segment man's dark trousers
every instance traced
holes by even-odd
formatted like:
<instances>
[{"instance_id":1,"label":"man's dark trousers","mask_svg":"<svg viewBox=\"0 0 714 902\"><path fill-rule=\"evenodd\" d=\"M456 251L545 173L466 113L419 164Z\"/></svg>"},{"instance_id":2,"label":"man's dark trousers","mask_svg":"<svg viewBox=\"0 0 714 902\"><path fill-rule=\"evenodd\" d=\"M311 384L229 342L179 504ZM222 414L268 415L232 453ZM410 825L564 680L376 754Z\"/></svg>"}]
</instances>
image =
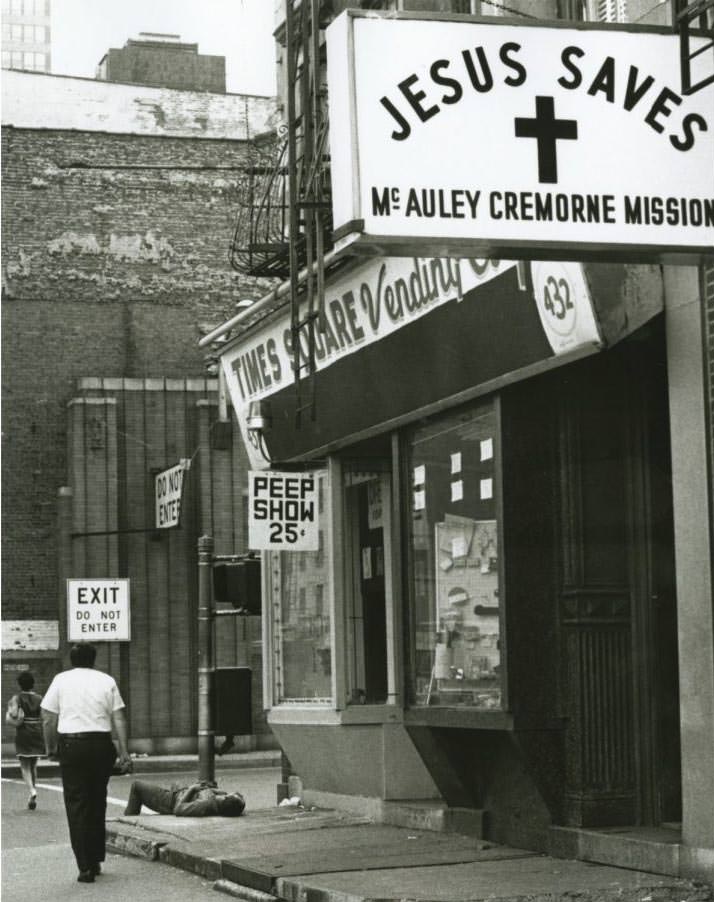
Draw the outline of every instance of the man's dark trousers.
<instances>
[{"instance_id":1,"label":"man's dark trousers","mask_svg":"<svg viewBox=\"0 0 714 902\"><path fill-rule=\"evenodd\" d=\"M109 732L62 735L59 736L58 749L66 811L72 848L80 871L88 871L105 859L105 825L107 786L117 754Z\"/></svg>"},{"instance_id":2,"label":"man's dark trousers","mask_svg":"<svg viewBox=\"0 0 714 902\"><path fill-rule=\"evenodd\" d=\"M177 793L176 789L167 789L145 781L136 780L132 784L127 805L124 815L139 815L143 805L160 814L172 814Z\"/></svg>"}]
</instances>

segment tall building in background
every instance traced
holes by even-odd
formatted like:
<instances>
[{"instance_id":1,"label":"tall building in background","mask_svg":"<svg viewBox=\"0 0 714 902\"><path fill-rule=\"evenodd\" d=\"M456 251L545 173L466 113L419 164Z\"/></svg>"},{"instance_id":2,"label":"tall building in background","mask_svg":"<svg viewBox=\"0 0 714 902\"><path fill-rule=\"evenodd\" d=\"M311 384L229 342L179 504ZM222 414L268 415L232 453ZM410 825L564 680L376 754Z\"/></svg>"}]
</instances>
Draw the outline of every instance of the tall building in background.
<instances>
[{"instance_id":1,"label":"tall building in background","mask_svg":"<svg viewBox=\"0 0 714 902\"><path fill-rule=\"evenodd\" d=\"M51 51L50 0L2 0L2 68L22 69L49 73L51 69Z\"/></svg>"},{"instance_id":2,"label":"tall building in background","mask_svg":"<svg viewBox=\"0 0 714 902\"><path fill-rule=\"evenodd\" d=\"M98 79L111 82L217 93L225 93L225 56L198 54L198 44L181 42L179 35L142 32L137 39L129 39L122 49L110 48L98 65L96 75Z\"/></svg>"}]
</instances>

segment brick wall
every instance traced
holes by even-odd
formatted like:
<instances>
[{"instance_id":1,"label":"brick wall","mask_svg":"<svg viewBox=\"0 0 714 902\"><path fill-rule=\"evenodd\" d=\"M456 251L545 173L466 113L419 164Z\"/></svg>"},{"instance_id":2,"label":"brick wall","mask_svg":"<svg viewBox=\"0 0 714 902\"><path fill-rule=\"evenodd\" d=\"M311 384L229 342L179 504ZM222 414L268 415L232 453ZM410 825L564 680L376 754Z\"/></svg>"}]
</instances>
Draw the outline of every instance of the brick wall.
<instances>
[{"instance_id":1,"label":"brick wall","mask_svg":"<svg viewBox=\"0 0 714 902\"><path fill-rule=\"evenodd\" d=\"M146 300L175 306L193 301L198 314L218 319L225 313L231 314L238 298L261 292L260 286L232 272L227 257L239 192L245 189L248 145L242 142L33 130L7 128L3 130L3 183L2 188L3 264L6 294L12 299Z\"/></svg>"},{"instance_id":2,"label":"brick wall","mask_svg":"<svg viewBox=\"0 0 714 902\"><path fill-rule=\"evenodd\" d=\"M189 123L189 136L115 133L92 130L2 127L2 234L3 302L2 574L3 618L10 620L55 620L62 617L64 597L60 559L68 556L58 524L58 492L61 486L93 486L92 522L114 515L116 522L129 522L131 487L126 462L137 432L123 427L121 398L116 399L116 472L113 483L87 478L92 444L106 433L100 416L90 417L81 431L85 460L77 461L71 402L85 377L181 379L206 376L206 363L197 343L201 334L234 314L239 299L264 295L273 284L237 275L229 266L228 250L250 154L248 142L192 136L194 123ZM186 596L173 616L170 651L157 651L147 686L166 681L172 695L192 700L174 719L150 715L133 699L140 721L132 724L133 736L191 735L194 704L187 647L194 626L188 613L194 601ZM225 502L226 486L238 482L232 459L216 464L210 496L223 505L219 527L227 551L241 540L243 513L234 505L236 488ZM114 651L103 653L102 663L142 698L134 684L137 652ZM223 666L254 654L254 636L229 641ZM114 559L126 567L151 558L143 544L126 555L119 544ZM162 450L169 456L179 447L164 424ZM162 636L163 614L154 606L150 633ZM173 92L172 121L180 121L179 92ZM111 484L123 500L117 508L108 505ZM53 661L42 656L44 669L60 666L59 653ZM75 548L72 567L85 567ZM149 404L140 416L156 420ZM215 418L215 396L209 401Z\"/></svg>"},{"instance_id":3,"label":"brick wall","mask_svg":"<svg viewBox=\"0 0 714 902\"><path fill-rule=\"evenodd\" d=\"M232 316L239 298L260 296L270 285L234 274L228 263L228 247L246 156L246 144L238 142L10 129L3 129L2 233L4 351L2 361L4 416L3 456L3 594L5 618L49 617L56 608L55 500L58 487L65 483L65 406L82 375L173 377L204 374L204 362L197 346L200 330Z\"/></svg>"}]
</instances>

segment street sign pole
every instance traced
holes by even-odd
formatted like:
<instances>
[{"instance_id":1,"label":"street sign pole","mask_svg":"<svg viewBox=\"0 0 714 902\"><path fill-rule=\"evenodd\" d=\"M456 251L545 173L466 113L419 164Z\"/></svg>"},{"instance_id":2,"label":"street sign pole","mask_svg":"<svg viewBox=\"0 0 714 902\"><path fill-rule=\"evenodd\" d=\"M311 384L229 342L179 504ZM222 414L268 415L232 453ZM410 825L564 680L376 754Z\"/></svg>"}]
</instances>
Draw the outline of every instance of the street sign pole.
<instances>
[{"instance_id":1,"label":"street sign pole","mask_svg":"<svg viewBox=\"0 0 714 902\"><path fill-rule=\"evenodd\" d=\"M214 541L211 536L204 535L198 538L198 574L199 586L198 609L198 740L199 780L213 782L215 777L213 699L213 687L215 667L213 641L214 608L212 582L212 574Z\"/></svg>"}]
</instances>

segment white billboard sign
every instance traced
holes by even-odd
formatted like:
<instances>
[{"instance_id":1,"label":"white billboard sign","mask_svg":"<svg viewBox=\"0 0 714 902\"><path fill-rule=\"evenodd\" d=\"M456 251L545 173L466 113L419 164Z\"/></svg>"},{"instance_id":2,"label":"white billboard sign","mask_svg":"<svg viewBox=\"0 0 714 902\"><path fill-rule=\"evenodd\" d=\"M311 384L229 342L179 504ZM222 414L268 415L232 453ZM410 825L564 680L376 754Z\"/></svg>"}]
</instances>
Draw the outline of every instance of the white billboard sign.
<instances>
[{"instance_id":1,"label":"white billboard sign","mask_svg":"<svg viewBox=\"0 0 714 902\"><path fill-rule=\"evenodd\" d=\"M180 524L182 494L184 475L189 466L189 460L182 460L177 464L155 476L155 528L170 528Z\"/></svg>"},{"instance_id":2,"label":"white billboard sign","mask_svg":"<svg viewBox=\"0 0 714 902\"><path fill-rule=\"evenodd\" d=\"M131 637L130 632L130 595L128 579L67 579L67 620L69 641L129 641Z\"/></svg>"},{"instance_id":3,"label":"white billboard sign","mask_svg":"<svg viewBox=\"0 0 714 902\"><path fill-rule=\"evenodd\" d=\"M628 259L695 260L714 252L714 84L688 97L681 94L678 36L660 29L573 28L415 18L348 11L336 19L327 30L333 216L339 247L374 253L436 253L460 256L501 253L514 257L571 260L573 256Z\"/></svg>"},{"instance_id":4,"label":"white billboard sign","mask_svg":"<svg viewBox=\"0 0 714 902\"><path fill-rule=\"evenodd\" d=\"M249 476L249 546L251 550L315 551L319 549L318 478L315 472L250 471Z\"/></svg>"}]
</instances>

